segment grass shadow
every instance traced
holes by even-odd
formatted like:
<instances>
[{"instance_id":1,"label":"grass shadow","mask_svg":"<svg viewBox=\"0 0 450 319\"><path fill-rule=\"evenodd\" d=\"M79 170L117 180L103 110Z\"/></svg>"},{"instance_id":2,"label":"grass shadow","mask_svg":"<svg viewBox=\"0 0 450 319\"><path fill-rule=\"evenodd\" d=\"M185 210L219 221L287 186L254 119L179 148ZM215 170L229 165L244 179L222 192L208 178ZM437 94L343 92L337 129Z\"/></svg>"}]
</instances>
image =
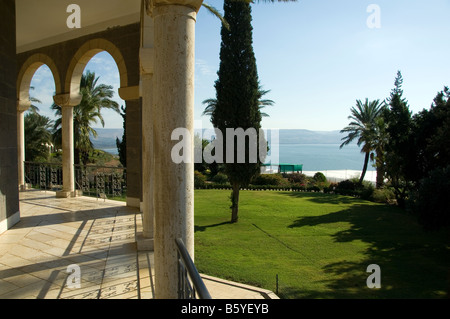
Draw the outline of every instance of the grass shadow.
<instances>
[{"instance_id":1,"label":"grass shadow","mask_svg":"<svg viewBox=\"0 0 450 319\"><path fill-rule=\"evenodd\" d=\"M195 225L194 226L194 232L201 232L205 231L209 228L212 228L229 224L232 224L231 221L226 221L228 222L224 222L208 225L203 226Z\"/></svg>"},{"instance_id":2,"label":"grass shadow","mask_svg":"<svg viewBox=\"0 0 450 319\"><path fill-rule=\"evenodd\" d=\"M327 291L309 291L291 287L285 287L283 294L287 296L295 296L303 298L439 298L450 297L450 268L449 257L450 248L446 243L446 233L425 233L413 217L396 208L382 205L355 204L335 212L316 216L299 216L288 228L314 227L320 225L344 222L349 223L349 227L337 231L331 236L335 243L355 243L362 242L370 245L363 252L360 260L335 262L324 265L321 270L330 275L326 282ZM366 284L366 280L372 273L367 273L367 267L371 264L376 264L380 266L382 287L378 289L369 289ZM338 203L343 202L331 195L313 196L312 200L319 203Z\"/></svg>"}]
</instances>

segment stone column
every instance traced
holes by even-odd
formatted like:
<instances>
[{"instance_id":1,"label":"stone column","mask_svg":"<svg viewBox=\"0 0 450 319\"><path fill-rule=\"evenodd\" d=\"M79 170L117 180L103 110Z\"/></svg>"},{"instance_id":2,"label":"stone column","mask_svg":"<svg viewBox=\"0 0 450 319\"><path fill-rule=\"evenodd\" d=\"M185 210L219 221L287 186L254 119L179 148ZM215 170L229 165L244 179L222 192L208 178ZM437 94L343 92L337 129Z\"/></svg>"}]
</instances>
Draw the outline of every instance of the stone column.
<instances>
[{"instance_id":1,"label":"stone column","mask_svg":"<svg viewBox=\"0 0 450 319\"><path fill-rule=\"evenodd\" d=\"M31 105L31 101L24 101L22 100L18 102L17 109L17 128L18 146L17 150L18 156L18 183L20 191L26 190L25 173L24 169L25 153L25 134L24 117L24 113L28 110Z\"/></svg>"},{"instance_id":2,"label":"stone column","mask_svg":"<svg viewBox=\"0 0 450 319\"><path fill-rule=\"evenodd\" d=\"M142 188L143 196L142 211L143 233L138 235L137 245L139 250L154 250L154 209L153 205L154 195L154 169L153 134L153 84L154 62L154 28L153 19L146 15L142 22L142 40L140 52L140 65L141 69L140 82L140 94L142 98L142 167L143 171L142 178Z\"/></svg>"},{"instance_id":3,"label":"stone column","mask_svg":"<svg viewBox=\"0 0 450 319\"><path fill-rule=\"evenodd\" d=\"M195 49L195 31L196 13L203 1L191 1L173 0L160 3L156 2L153 8L155 47L153 121L154 139L153 143L154 155L154 186L155 234L154 240L155 276L155 297L159 299L168 299L177 298L177 253L175 239L180 237L184 242L190 254L194 258L194 191L193 172L194 85ZM171 154L172 148L180 141L171 141L171 134L177 128L184 128L189 130L191 134L191 148L192 159L191 163L176 164L172 161Z\"/></svg>"},{"instance_id":4,"label":"stone column","mask_svg":"<svg viewBox=\"0 0 450 319\"><path fill-rule=\"evenodd\" d=\"M74 99L68 94L54 95L54 102L62 108L62 139L63 183L63 187L62 191L57 192L56 196L61 198L76 197L75 188L74 165L74 137L73 114L73 107L77 105L81 102L81 96L79 95Z\"/></svg>"}]
</instances>

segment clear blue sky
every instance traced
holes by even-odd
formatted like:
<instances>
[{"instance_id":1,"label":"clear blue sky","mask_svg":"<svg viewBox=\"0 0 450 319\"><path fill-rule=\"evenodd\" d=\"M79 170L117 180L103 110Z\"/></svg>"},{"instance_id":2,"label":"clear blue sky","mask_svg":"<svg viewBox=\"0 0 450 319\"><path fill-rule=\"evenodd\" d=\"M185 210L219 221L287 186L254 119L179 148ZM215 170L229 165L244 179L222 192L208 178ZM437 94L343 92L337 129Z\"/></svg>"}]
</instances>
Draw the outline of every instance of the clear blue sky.
<instances>
[{"instance_id":1,"label":"clear blue sky","mask_svg":"<svg viewBox=\"0 0 450 319\"><path fill-rule=\"evenodd\" d=\"M253 5L254 47L258 68L259 78L263 88L272 91L265 97L275 101L275 105L265 110L271 117L263 119L263 128L324 130L341 130L348 122L349 109L355 105L357 99L386 99L392 89L397 70L401 70L404 80L404 95L409 102L411 110L415 113L430 106L437 92L450 85L450 43L447 38L450 33L450 0L340 0L302 0L294 3L262 3ZM201 101L215 96L214 84L219 66L220 36L220 21L202 7L197 17L196 32L196 71L195 120L203 120L203 127L210 127L209 118L200 116L204 108ZM117 68L109 54L100 53L86 67L101 76L100 81L118 87L119 80ZM49 115L47 111L54 88L49 71L42 67L35 76L32 84L37 88L32 94L42 100L41 113ZM368 28L367 19L372 15L366 11L370 4L377 4L381 10L380 18L381 28ZM106 128L122 128L122 118L118 115L106 112ZM210 0L206 2L223 11L223 0Z\"/></svg>"}]
</instances>

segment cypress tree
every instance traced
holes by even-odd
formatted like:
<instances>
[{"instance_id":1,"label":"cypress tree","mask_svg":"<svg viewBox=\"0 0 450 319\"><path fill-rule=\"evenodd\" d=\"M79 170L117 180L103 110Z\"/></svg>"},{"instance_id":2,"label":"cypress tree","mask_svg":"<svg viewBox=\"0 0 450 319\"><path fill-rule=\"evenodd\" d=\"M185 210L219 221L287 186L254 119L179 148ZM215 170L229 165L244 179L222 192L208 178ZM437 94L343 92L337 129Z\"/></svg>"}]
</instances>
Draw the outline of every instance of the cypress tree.
<instances>
[{"instance_id":1,"label":"cypress tree","mask_svg":"<svg viewBox=\"0 0 450 319\"><path fill-rule=\"evenodd\" d=\"M221 33L220 67L218 73L218 79L215 84L217 104L211 118L212 125L223 133L225 141L226 129L231 128L236 129L241 127L244 131L250 128L254 128L259 136L259 130L261 126L261 114L259 109L258 94L259 85L255 55L253 50L251 6L247 1L224 0L224 17L229 26L222 26ZM245 163L236 163L237 145L235 140L234 147L235 163L227 163L226 143L223 148L224 161L224 169L232 187L231 202L232 215L231 222L237 222L238 218L239 190L249 184L252 177L256 175L259 171L261 163L259 157L256 163L249 163L249 146L246 142L246 154Z\"/></svg>"}]
</instances>

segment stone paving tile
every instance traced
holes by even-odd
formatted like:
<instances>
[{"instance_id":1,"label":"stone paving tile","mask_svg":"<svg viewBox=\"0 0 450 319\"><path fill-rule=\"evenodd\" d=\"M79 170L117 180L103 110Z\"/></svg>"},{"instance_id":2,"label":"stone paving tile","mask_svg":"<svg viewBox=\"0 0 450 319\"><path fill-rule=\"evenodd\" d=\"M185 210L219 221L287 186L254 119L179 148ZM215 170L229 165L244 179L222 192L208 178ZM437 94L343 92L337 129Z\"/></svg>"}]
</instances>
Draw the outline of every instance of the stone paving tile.
<instances>
[{"instance_id":1,"label":"stone paving tile","mask_svg":"<svg viewBox=\"0 0 450 319\"><path fill-rule=\"evenodd\" d=\"M0 235L0 299L154 299L154 272L152 266L154 262L153 252L138 252L136 245L136 234L142 230L142 216L136 209L126 207L124 203L85 197L73 199L58 199L53 192L28 191L20 193L21 220L15 227ZM252 289L243 289L218 280L206 280L205 283L210 290L212 297L246 299L263 297ZM78 265L80 272L80 288L70 288L69 284L73 276L70 265Z\"/></svg>"}]
</instances>

